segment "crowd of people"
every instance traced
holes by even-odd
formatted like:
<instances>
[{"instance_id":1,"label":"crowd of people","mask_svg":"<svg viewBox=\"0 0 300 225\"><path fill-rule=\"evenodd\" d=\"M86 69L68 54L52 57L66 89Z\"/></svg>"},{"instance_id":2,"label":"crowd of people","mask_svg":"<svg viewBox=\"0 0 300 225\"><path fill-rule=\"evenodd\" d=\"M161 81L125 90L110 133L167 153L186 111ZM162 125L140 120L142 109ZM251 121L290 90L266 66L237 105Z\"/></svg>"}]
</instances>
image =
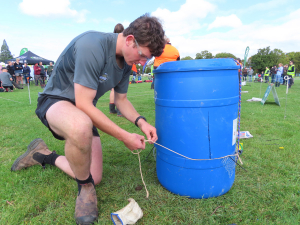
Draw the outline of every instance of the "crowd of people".
<instances>
[{"instance_id":1,"label":"crowd of people","mask_svg":"<svg viewBox=\"0 0 300 225\"><path fill-rule=\"evenodd\" d=\"M265 77L265 83L272 82L270 83L275 83L275 86L279 88L280 84L284 84L282 85L288 84L289 88L291 88L294 83L294 78L296 73L296 69L293 61L292 60L288 63L291 65L284 65L284 67L282 63L279 63L278 68L275 64L270 70L267 66L266 69L261 75L261 78ZM270 78L271 76L271 80L270 82Z\"/></svg>"},{"instance_id":2,"label":"crowd of people","mask_svg":"<svg viewBox=\"0 0 300 225\"><path fill-rule=\"evenodd\" d=\"M12 92L14 88L23 89L24 83L30 85L31 78L32 79L33 79L36 86L39 86L39 82L41 87L41 88L45 88L45 82L47 79L47 74L49 79L52 73L53 69L53 64L51 61L49 66L45 69L45 68L42 63L43 62L36 63L32 68L25 62L24 64L20 63L20 59L18 58L17 58L15 63L11 62L13 61L8 61L6 66L1 66L0 70L0 74L5 71L7 71L4 73L9 73L1 76L3 76L2 80L0 77L0 86L4 91L8 92ZM9 88L5 88L4 84L8 84ZM32 71L34 75L34 77L31 77L31 76Z\"/></svg>"},{"instance_id":3,"label":"crowd of people","mask_svg":"<svg viewBox=\"0 0 300 225\"><path fill-rule=\"evenodd\" d=\"M253 81L258 81L267 83L271 83L275 84L276 87L280 87L280 85L283 85L288 84L289 88L294 84L294 78L296 74L296 69L293 60L290 60L289 65L284 65L280 62L277 67L275 64L272 68L266 67L265 71L262 71L259 75L258 72L255 76L255 80ZM249 81L252 81L253 71L254 70L250 67L251 68L243 68L242 72L243 76L243 81L247 81L247 76L249 77Z\"/></svg>"}]
</instances>

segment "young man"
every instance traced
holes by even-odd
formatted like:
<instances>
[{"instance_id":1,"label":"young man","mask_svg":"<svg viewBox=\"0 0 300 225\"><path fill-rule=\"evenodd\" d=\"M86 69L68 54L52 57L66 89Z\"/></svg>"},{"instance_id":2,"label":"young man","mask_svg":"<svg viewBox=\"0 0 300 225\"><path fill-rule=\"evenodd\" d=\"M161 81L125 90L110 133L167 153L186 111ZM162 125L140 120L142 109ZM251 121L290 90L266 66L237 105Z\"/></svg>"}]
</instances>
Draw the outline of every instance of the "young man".
<instances>
[{"instance_id":1,"label":"young man","mask_svg":"<svg viewBox=\"0 0 300 225\"><path fill-rule=\"evenodd\" d=\"M45 143L40 139L35 139L30 143L26 152L15 161L12 167L12 171L38 164L42 165L51 164L56 166L76 180L78 185L78 193L75 210L75 219L78 224L90 224L98 218L97 199L94 185L99 184L102 178L102 151L100 139L97 128L123 142L128 149L132 150L145 148L144 136L128 132L122 129L106 117L96 106L98 99L113 87L115 91L115 104L125 118L136 124L152 143L157 140L156 129L146 122L145 118L139 115L127 98L130 71L133 64L141 63L143 66L149 57L161 55L165 46L163 28L157 19L146 14L132 22L124 32L119 34L91 31L83 33L72 40L59 57L53 69L52 76L44 91L39 97L36 113L40 119L49 129L57 139L65 140L65 156L60 156L53 152L49 151Z\"/></svg>"}]
</instances>

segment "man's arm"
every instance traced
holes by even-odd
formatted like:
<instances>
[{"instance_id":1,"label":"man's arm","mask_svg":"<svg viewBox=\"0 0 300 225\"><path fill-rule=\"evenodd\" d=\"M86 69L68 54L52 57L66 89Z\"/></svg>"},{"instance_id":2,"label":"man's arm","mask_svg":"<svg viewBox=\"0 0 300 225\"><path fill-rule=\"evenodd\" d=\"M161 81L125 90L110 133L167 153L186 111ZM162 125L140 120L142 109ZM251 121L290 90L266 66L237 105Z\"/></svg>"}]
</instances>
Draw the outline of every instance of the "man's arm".
<instances>
[{"instance_id":1,"label":"man's arm","mask_svg":"<svg viewBox=\"0 0 300 225\"><path fill-rule=\"evenodd\" d=\"M135 123L135 120L140 116L131 103L127 98L127 94L122 94L115 92L115 103L117 107L121 112L124 117L133 123ZM156 128L152 126L144 120L143 119L139 119L137 123L138 126L145 135L147 136L148 140L151 140L152 142L156 142L158 138L156 132Z\"/></svg>"},{"instance_id":2,"label":"man's arm","mask_svg":"<svg viewBox=\"0 0 300 225\"><path fill-rule=\"evenodd\" d=\"M96 90L83 86L79 84L75 83L74 85L75 93L75 99L76 107L81 110L89 116L95 126L99 129L123 142L128 149L132 150L141 149L145 149L144 136L138 135L139 134L130 133L124 130L111 121L111 120L97 108L93 104L93 100L96 95Z\"/></svg>"}]
</instances>

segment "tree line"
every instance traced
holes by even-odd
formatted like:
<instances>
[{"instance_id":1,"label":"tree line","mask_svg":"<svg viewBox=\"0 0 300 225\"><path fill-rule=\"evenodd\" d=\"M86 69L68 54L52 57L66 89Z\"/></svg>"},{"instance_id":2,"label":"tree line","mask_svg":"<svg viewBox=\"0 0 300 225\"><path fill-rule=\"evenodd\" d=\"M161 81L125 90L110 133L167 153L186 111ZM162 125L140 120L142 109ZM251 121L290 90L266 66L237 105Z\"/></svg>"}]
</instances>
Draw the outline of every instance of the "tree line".
<instances>
[{"instance_id":1,"label":"tree line","mask_svg":"<svg viewBox=\"0 0 300 225\"><path fill-rule=\"evenodd\" d=\"M252 68L258 72L265 71L266 67L270 68L275 65L278 66L279 63L282 63L284 65L289 65L290 60L294 61L294 62L296 69L299 68L300 64L300 52L294 52L284 53L282 50L278 49L271 50L270 47L268 47L260 49L259 48L257 54L254 55L248 59L247 64L249 66L254 67Z\"/></svg>"},{"instance_id":2,"label":"tree line","mask_svg":"<svg viewBox=\"0 0 300 225\"><path fill-rule=\"evenodd\" d=\"M207 50L203 50L205 51L201 51L201 52L196 54L195 59L204 59L221 58L232 58L236 59L237 57L234 55L230 53L223 52L221 53L217 53L214 57L212 53ZM189 56L188 56L181 58L181 60L193 60L193 58Z\"/></svg>"},{"instance_id":3,"label":"tree line","mask_svg":"<svg viewBox=\"0 0 300 225\"><path fill-rule=\"evenodd\" d=\"M269 46L268 47L260 49L258 49L258 52L254 55L248 58L246 65L248 67L252 67L255 72L260 72L265 71L266 67L270 68L275 65L278 66L279 63L282 63L283 65L288 64L289 66L289 60L293 60L296 67L296 68L300 68L300 52L294 52L284 53L282 50L278 49L271 50ZM216 54L215 56L210 52L208 50L204 50L199 53L196 54L195 59L201 59L224 58L232 58L236 59L237 58L234 54L224 52ZM182 60L193 60L193 58L189 56L184 57L180 59ZM244 61L242 58L242 62Z\"/></svg>"}]
</instances>

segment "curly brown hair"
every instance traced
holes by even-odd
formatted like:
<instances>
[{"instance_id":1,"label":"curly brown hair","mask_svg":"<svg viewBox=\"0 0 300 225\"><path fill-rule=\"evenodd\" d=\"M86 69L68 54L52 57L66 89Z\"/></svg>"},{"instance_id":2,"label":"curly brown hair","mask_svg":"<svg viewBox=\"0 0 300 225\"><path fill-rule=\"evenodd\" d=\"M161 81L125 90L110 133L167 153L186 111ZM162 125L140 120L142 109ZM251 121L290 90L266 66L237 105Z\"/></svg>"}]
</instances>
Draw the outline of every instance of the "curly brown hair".
<instances>
[{"instance_id":1,"label":"curly brown hair","mask_svg":"<svg viewBox=\"0 0 300 225\"><path fill-rule=\"evenodd\" d=\"M114 31L114 33L122 33L124 30L124 26L120 23L119 23L115 26Z\"/></svg>"},{"instance_id":2,"label":"curly brown hair","mask_svg":"<svg viewBox=\"0 0 300 225\"><path fill-rule=\"evenodd\" d=\"M148 47L150 51L153 56L160 56L163 52L164 46L165 48L164 32L163 28L158 18L150 16L148 13L138 18L130 24L128 28L126 28L123 32L124 37L128 37L127 36L132 34L138 43L138 44L144 47Z\"/></svg>"}]
</instances>

